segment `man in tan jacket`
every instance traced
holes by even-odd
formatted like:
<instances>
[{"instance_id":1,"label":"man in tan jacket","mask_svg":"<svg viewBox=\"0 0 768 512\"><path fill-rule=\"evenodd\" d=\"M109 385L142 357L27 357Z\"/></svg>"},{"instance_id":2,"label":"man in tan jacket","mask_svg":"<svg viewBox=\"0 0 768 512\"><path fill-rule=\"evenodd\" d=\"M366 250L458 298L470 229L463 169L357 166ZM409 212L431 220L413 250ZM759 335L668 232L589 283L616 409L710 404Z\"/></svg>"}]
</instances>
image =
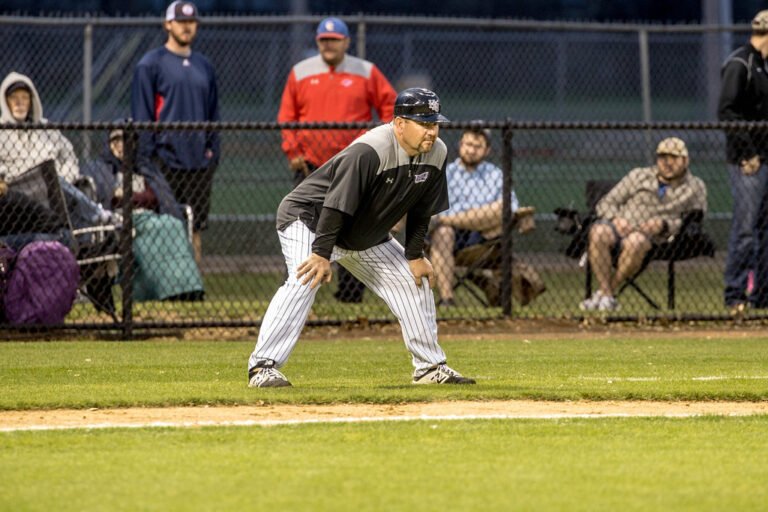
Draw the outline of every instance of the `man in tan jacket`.
<instances>
[{"instance_id":1,"label":"man in tan jacket","mask_svg":"<svg viewBox=\"0 0 768 512\"><path fill-rule=\"evenodd\" d=\"M655 166L634 169L597 203L596 212L599 218L592 226L589 233L588 258L600 287L591 296L580 304L582 310L612 311L619 308L614 293L624 280L634 275L639 271L645 257L655 243L659 243L679 232L682 223L681 214L693 210L706 211L706 186L701 179L692 175L688 168L689 160L687 147L680 138L670 137L661 141L656 149L657 161Z\"/></svg>"}]
</instances>

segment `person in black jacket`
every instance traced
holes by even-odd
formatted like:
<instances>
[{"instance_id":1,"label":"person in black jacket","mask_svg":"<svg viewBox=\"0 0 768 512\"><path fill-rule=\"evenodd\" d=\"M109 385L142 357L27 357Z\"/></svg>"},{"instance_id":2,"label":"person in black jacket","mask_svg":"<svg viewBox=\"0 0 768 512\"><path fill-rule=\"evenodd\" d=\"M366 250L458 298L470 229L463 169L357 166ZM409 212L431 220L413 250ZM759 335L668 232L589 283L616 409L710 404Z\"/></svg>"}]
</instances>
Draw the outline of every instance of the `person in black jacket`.
<instances>
[{"instance_id":1,"label":"person in black jacket","mask_svg":"<svg viewBox=\"0 0 768 512\"><path fill-rule=\"evenodd\" d=\"M768 133L764 130L726 130L729 180L734 206L725 273L724 301L734 314L742 312L748 303L753 307L768 308L768 225L761 211L768 206ZM734 51L726 60L722 69L722 86L719 101L718 114L720 121L768 121L768 68L765 61L768 56L768 10L762 10L752 20L752 33L748 43ZM749 271L754 271L755 287L748 298L746 294Z\"/></svg>"}]
</instances>

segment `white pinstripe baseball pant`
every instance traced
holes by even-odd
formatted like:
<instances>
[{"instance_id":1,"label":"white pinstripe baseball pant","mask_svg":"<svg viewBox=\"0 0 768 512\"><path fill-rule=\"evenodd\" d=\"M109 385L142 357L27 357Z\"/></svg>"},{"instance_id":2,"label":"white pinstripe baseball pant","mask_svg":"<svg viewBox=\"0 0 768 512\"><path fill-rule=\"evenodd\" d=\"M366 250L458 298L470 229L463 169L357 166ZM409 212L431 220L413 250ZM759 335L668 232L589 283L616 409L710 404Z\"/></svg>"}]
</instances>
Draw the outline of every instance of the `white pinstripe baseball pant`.
<instances>
[{"instance_id":1,"label":"white pinstripe baseball pant","mask_svg":"<svg viewBox=\"0 0 768 512\"><path fill-rule=\"evenodd\" d=\"M417 372L444 362L446 357L437 340L437 329L434 296L425 277L422 287L416 286L401 244L395 238L364 251L350 251L334 247L331 259L343 265L370 289L385 301L400 323L405 344L412 355L412 362ZM282 249L288 269L288 278L272 299L263 320L255 349L249 359L249 369L267 360L273 360L278 368L284 365L298 340L310 311L319 287L311 289L309 284L303 285L296 277L297 267L309 257L315 236L301 221L295 221L283 231L278 231Z\"/></svg>"}]
</instances>

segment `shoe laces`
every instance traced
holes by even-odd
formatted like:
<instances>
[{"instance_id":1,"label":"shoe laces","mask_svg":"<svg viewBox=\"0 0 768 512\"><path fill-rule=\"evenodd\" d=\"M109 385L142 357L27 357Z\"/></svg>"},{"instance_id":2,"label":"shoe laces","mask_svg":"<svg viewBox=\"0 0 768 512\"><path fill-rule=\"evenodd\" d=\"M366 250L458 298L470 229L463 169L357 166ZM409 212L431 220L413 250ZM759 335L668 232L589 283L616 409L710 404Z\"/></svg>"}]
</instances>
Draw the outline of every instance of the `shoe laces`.
<instances>
[{"instance_id":1,"label":"shoe laces","mask_svg":"<svg viewBox=\"0 0 768 512\"><path fill-rule=\"evenodd\" d=\"M285 380L285 377L276 369L272 367L263 367L255 374L257 382L261 382L273 379Z\"/></svg>"},{"instance_id":2,"label":"shoe laces","mask_svg":"<svg viewBox=\"0 0 768 512\"><path fill-rule=\"evenodd\" d=\"M436 367L437 372L438 371L447 374L451 376L460 376L462 375L445 364L441 364Z\"/></svg>"}]
</instances>

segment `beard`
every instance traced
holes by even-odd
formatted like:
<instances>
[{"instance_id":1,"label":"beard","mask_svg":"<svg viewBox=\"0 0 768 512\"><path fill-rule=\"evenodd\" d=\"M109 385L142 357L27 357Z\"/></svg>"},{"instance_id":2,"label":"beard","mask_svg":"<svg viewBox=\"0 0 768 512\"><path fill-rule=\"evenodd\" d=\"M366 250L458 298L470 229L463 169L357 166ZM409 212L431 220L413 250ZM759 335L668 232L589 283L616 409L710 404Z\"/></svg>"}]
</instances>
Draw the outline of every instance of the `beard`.
<instances>
[{"instance_id":1,"label":"beard","mask_svg":"<svg viewBox=\"0 0 768 512\"><path fill-rule=\"evenodd\" d=\"M194 35L191 35L188 40L182 39L176 34L172 32L170 32L170 36L172 37L176 44L177 44L181 47L182 47L186 48L191 46L191 45L194 40Z\"/></svg>"},{"instance_id":2,"label":"beard","mask_svg":"<svg viewBox=\"0 0 768 512\"><path fill-rule=\"evenodd\" d=\"M465 168L474 168L478 166L483 160L483 158L479 157L473 157L468 159L465 157L460 155L459 157L462 163Z\"/></svg>"}]
</instances>

